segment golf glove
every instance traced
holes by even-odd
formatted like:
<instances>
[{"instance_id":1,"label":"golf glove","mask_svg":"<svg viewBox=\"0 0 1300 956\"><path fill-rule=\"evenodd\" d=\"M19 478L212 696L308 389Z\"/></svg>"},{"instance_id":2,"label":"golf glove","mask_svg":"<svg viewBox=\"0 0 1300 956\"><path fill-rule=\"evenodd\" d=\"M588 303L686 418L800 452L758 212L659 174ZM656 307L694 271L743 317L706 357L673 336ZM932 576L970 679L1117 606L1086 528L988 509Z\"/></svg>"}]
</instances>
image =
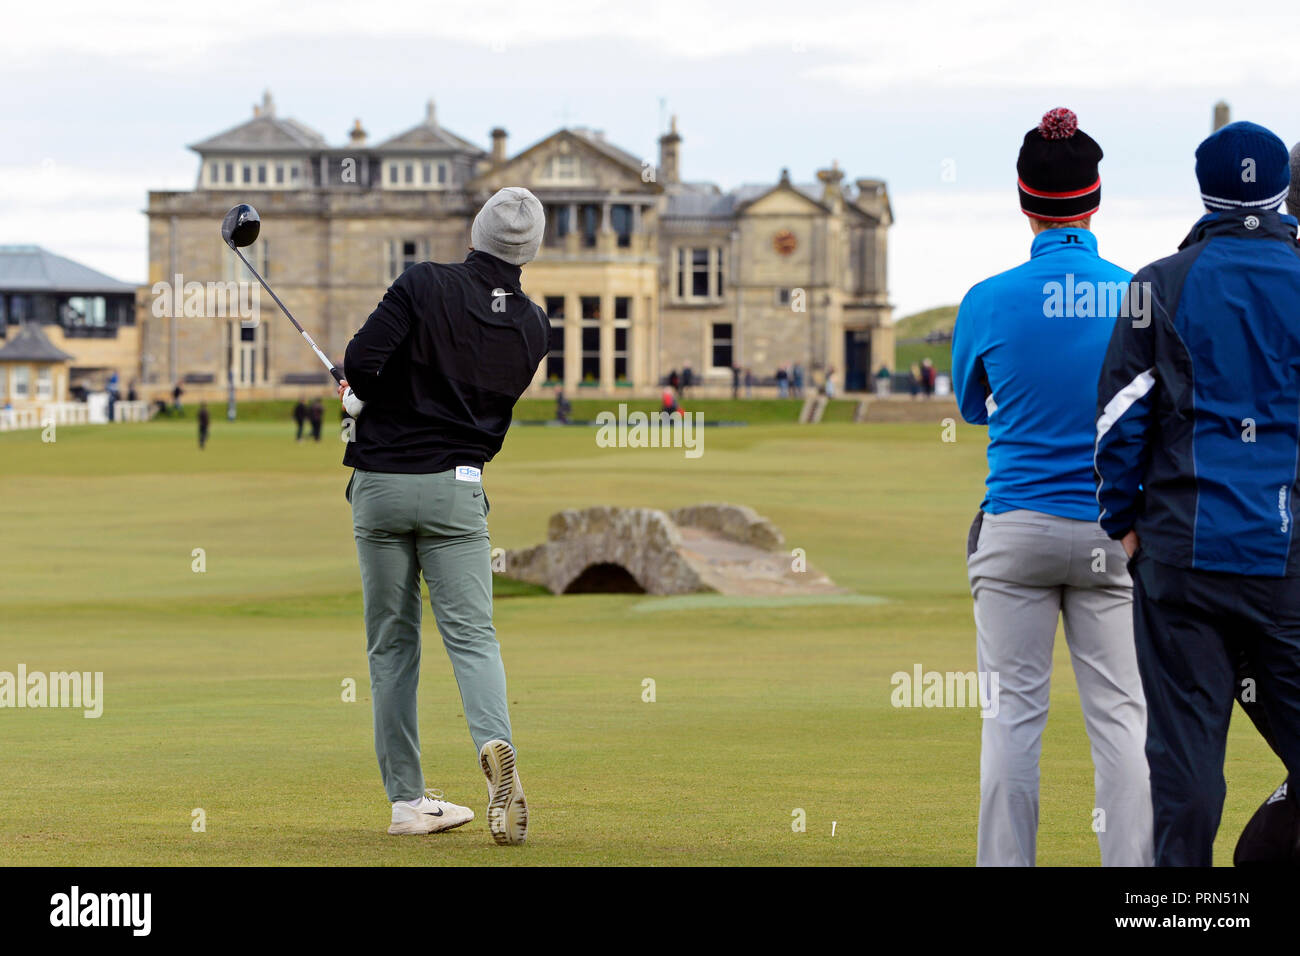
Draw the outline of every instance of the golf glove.
<instances>
[{"instance_id":1,"label":"golf glove","mask_svg":"<svg viewBox=\"0 0 1300 956\"><path fill-rule=\"evenodd\" d=\"M344 408L350 416L357 419L364 407L365 403L356 396L350 387L346 389L342 399L342 403Z\"/></svg>"}]
</instances>

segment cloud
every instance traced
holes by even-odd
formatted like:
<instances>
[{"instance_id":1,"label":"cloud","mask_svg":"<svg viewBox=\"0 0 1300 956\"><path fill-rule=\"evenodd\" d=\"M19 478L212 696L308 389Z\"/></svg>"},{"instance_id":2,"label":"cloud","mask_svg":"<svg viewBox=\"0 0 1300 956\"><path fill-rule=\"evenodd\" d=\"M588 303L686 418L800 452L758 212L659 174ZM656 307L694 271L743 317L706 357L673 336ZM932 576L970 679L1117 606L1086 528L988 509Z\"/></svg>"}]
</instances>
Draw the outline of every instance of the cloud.
<instances>
[{"instance_id":1,"label":"cloud","mask_svg":"<svg viewBox=\"0 0 1300 956\"><path fill-rule=\"evenodd\" d=\"M387 0L379 17L350 0L265 2L243 14L215 14L211 5L149 2L22 4L7 16L8 41L0 41L9 68L47 65L54 56L114 55L161 71L189 65L223 48L238 52L253 32L258 41L282 38L296 50L309 48L314 38L341 37L372 41L392 36L464 43L498 53L585 41L629 41L669 56L704 59L767 51L804 52L815 63L805 74L855 88L1053 86L1068 88L1119 88L1137 83L1158 87L1252 83L1293 86L1300 78L1300 60L1282 49L1272 54L1265 42L1229 50L1223 46L1226 19L1234 35L1273 39L1300 23L1300 14L1291 0L1260 0L1227 12L1221 3L1204 0L1157 0L1139 5L1126 0L1089 0L1085 7L993 0L972 4L916 0L824 0L813 10L770 0L662 0L628 3L593 0L504 0L491 4L430 3L425 0Z\"/></svg>"}]
</instances>

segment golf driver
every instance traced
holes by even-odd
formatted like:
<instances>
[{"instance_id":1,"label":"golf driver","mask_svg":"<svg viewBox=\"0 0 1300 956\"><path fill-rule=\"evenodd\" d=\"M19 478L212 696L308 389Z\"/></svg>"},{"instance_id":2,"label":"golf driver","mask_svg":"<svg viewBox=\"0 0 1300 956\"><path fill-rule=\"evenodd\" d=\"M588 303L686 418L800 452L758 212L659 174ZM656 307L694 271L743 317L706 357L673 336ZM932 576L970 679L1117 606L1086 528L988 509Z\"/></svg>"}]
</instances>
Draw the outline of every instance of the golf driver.
<instances>
[{"instance_id":1,"label":"golf driver","mask_svg":"<svg viewBox=\"0 0 1300 956\"><path fill-rule=\"evenodd\" d=\"M327 369L336 382L343 383L343 374L323 352L240 250L256 241L260 232L260 216L254 207L244 202L231 208L223 219L221 229L222 237L281 309ZM355 417L359 413L363 403L353 395L349 387L344 397L345 408Z\"/></svg>"}]
</instances>

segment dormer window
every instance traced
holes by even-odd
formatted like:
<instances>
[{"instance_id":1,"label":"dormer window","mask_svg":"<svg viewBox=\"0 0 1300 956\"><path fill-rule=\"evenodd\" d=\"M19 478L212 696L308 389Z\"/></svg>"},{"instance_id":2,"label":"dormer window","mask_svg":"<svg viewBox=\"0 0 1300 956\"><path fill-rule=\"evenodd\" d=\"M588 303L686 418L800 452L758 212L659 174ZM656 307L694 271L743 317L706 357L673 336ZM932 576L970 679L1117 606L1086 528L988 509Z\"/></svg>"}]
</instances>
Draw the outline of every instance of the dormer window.
<instances>
[{"instance_id":1,"label":"dormer window","mask_svg":"<svg viewBox=\"0 0 1300 956\"><path fill-rule=\"evenodd\" d=\"M242 185L271 189L299 188L302 181L302 161L297 159L250 158L245 159L236 157L228 160L210 160L201 169L205 179L201 182L213 188L231 188Z\"/></svg>"},{"instance_id":2,"label":"dormer window","mask_svg":"<svg viewBox=\"0 0 1300 956\"><path fill-rule=\"evenodd\" d=\"M382 180L387 188L424 190L445 188L447 180L447 162L440 160L385 160Z\"/></svg>"},{"instance_id":3,"label":"dormer window","mask_svg":"<svg viewBox=\"0 0 1300 956\"><path fill-rule=\"evenodd\" d=\"M554 182L571 182L578 179L578 166L577 157L570 155L556 155L549 159L544 169L543 179Z\"/></svg>"}]
</instances>

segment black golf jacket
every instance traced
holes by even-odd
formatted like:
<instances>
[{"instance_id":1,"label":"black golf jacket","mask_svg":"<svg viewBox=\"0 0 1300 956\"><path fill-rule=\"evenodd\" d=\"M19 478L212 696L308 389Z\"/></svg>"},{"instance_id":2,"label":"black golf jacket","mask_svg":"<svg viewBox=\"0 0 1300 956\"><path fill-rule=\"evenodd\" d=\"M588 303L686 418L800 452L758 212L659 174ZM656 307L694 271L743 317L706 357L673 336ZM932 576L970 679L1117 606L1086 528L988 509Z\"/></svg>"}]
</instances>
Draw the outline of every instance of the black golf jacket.
<instances>
[{"instance_id":1,"label":"black golf jacket","mask_svg":"<svg viewBox=\"0 0 1300 956\"><path fill-rule=\"evenodd\" d=\"M475 250L461 264L417 263L402 273L345 349L344 374L356 395L366 403L344 455L344 464L367 471L415 474L437 473L463 464L480 468L500 450L516 404L548 350L549 322L543 310L526 298L520 288L521 268Z\"/></svg>"}]
</instances>

